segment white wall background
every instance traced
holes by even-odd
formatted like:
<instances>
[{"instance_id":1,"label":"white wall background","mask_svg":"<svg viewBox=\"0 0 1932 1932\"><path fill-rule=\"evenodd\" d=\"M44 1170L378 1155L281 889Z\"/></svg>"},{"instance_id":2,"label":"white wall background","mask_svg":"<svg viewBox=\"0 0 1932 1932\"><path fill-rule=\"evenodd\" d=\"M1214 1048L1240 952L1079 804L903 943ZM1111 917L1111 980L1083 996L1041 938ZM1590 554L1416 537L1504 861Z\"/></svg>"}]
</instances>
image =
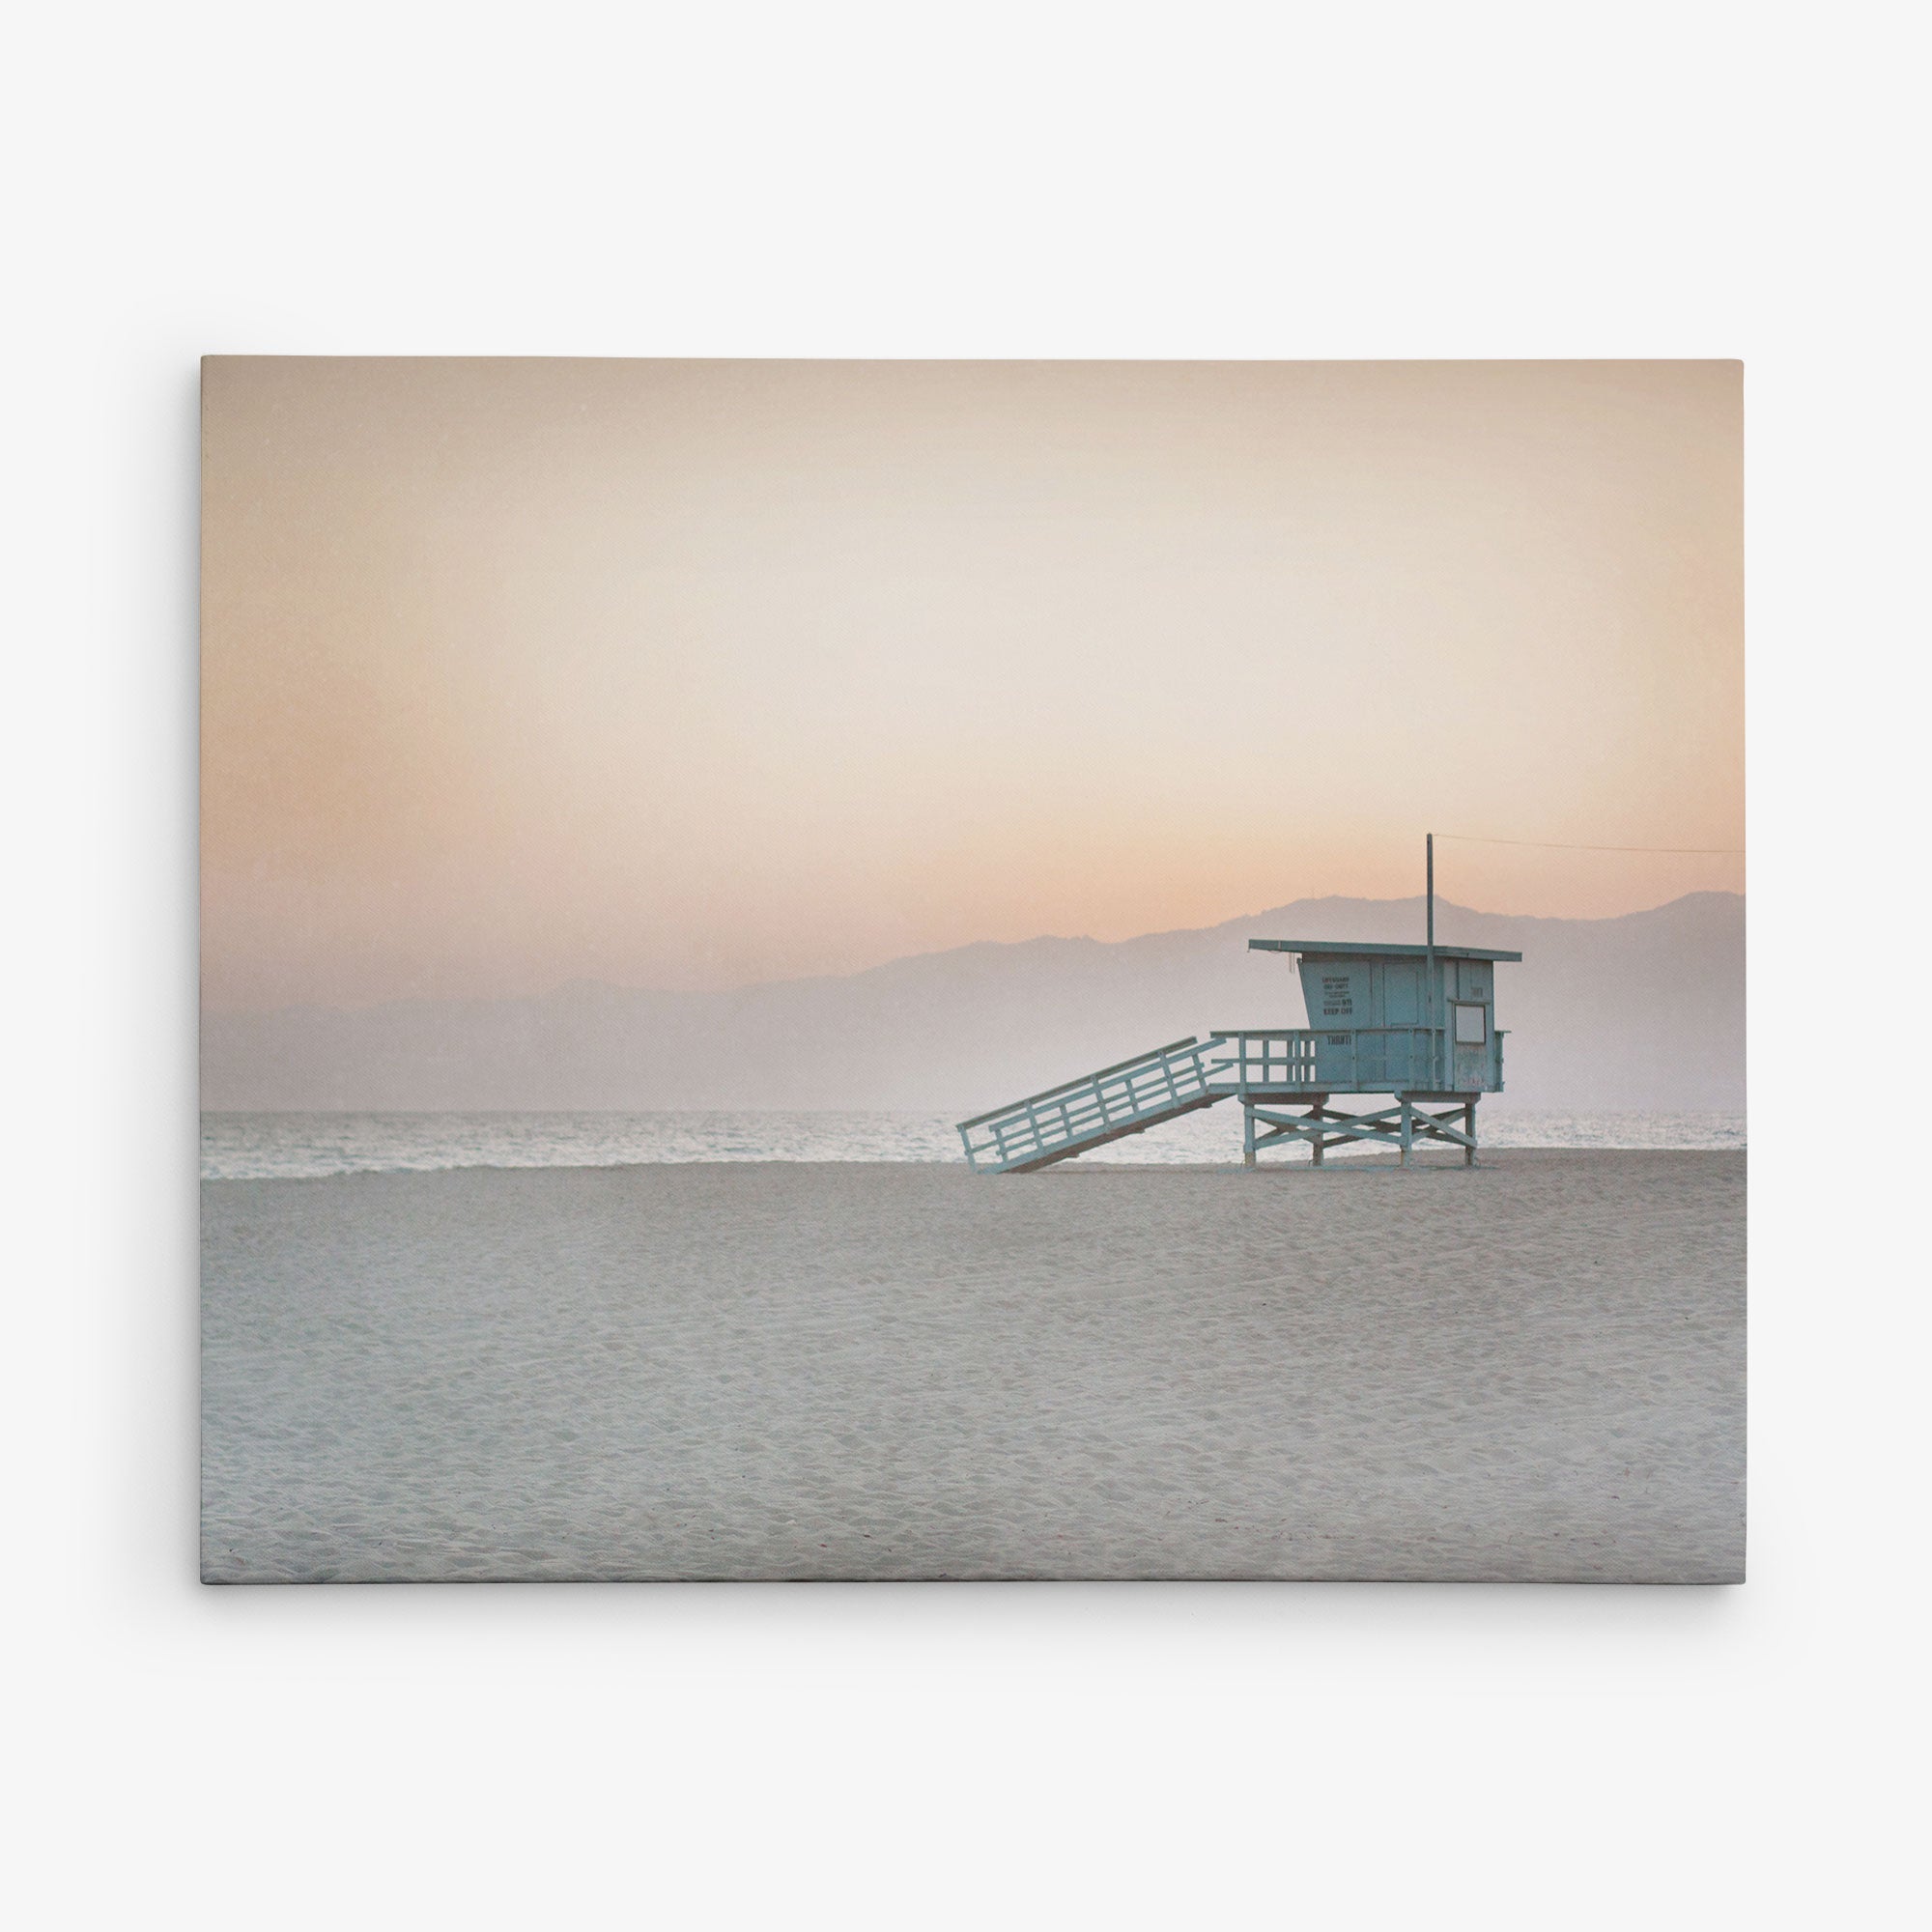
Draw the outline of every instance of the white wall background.
<instances>
[{"instance_id":1,"label":"white wall background","mask_svg":"<svg viewBox=\"0 0 1932 1932\"><path fill-rule=\"evenodd\" d=\"M1120 6L466 8L40 8L10 30L4 613L9 853L6 1381L13 1864L23 1922L568 1923L595 1914L685 1922L1231 1923L1253 1912L1355 1924L1880 1923L1905 1864L1923 1714L1924 1176L1877 1116L1780 1131L1776 1113L1831 1103L1804 1042L1804 945L1822 923L1880 952L1919 928L1926 438L1920 114L1905 9ZM1194 1588L206 1591L194 1584L194 357L210 352L1279 356L1743 355L1747 366L1754 975L1753 1575L1737 1591Z\"/></svg>"}]
</instances>

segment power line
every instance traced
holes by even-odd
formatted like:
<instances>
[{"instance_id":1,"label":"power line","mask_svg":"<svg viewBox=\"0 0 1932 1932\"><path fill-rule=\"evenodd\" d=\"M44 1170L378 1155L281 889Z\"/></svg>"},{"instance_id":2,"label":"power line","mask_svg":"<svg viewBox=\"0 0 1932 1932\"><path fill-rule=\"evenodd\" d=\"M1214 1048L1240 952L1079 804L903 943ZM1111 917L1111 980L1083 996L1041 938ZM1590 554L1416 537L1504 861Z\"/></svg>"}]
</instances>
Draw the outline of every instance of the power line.
<instances>
[{"instance_id":1,"label":"power line","mask_svg":"<svg viewBox=\"0 0 1932 1932\"><path fill-rule=\"evenodd\" d=\"M1491 838L1463 835L1435 833L1435 837L1456 841L1558 850L1695 856L1744 856L1744 848L1665 848L1618 845L1576 844L1503 838Z\"/></svg>"}]
</instances>

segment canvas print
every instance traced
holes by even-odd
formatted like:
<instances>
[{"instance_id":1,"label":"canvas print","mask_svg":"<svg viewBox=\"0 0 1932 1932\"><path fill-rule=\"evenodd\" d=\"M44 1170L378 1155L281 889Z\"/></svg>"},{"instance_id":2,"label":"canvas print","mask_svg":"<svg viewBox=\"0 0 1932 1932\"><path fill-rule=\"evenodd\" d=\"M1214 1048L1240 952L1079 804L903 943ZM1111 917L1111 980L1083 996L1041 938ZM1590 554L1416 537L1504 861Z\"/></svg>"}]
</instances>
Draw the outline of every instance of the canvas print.
<instances>
[{"instance_id":1,"label":"canvas print","mask_svg":"<svg viewBox=\"0 0 1932 1932\"><path fill-rule=\"evenodd\" d=\"M202 969L202 1574L208 1581L1179 1578L1727 1582L1746 1568L1742 370L1733 362L1209 363L219 358L204 363Z\"/></svg>"}]
</instances>

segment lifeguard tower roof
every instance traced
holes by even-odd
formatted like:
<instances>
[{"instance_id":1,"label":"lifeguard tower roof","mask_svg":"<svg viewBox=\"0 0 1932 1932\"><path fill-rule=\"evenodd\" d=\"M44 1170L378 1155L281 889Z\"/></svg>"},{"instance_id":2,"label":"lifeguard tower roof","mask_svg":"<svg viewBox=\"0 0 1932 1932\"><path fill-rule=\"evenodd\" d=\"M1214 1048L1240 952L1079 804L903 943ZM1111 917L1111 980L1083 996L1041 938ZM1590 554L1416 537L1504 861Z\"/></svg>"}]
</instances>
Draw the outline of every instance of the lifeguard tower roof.
<instances>
[{"instance_id":1,"label":"lifeguard tower roof","mask_svg":"<svg viewBox=\"0 0 1932 1932\"><path fill-rule=\"evenodd\" d=\"M1328 941L1304 942L1270 939L1250 939L1249 950L1284 952L1313 956L1375 956L1424 958L1432 952L1439 959L1486 960L1495 962L1520 962L1522 955L1520 952L1457 947L1438 945L1432 948L1424 945Z\"/></svg>"}]
</instances>

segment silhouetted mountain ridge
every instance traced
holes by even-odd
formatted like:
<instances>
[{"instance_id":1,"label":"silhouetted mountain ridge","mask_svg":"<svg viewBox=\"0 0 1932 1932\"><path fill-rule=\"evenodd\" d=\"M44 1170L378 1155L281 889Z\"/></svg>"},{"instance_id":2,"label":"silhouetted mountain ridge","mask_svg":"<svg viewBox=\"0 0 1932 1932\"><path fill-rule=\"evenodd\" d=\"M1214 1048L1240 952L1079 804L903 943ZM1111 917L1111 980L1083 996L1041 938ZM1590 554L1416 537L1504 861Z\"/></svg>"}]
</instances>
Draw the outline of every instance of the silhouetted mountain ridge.
<instances>
[{"instance_id":1,"label":"silhouetted mountain ridge","mask_svg":"<svg viewBox=\"0 0 1932 1932\"><path fill-rule=\"evenodd\" d=\"M1297 977L1285 957L1247 952L1248 937L1420 942L1423 901L1329 897L1296 902L1218 924L1107 943L1073 936L982 943L890 961L858 973L720 991L660 993L580 980L537 998L489 1001L407 1000L356 1010L308 1008L204 1016L203 1104L210 1109L372 1111L810 1108L894 1109L969 1114L1168 1040L1220 1027L1305 1025ZM1505 1032L1506 1104L1585 1110L1742 1108L1744 1092L1745 902L1738 895L1700 893L1617 919L1583 921L1485 914L1437 900L1438 941L1523 951L1523 964L1498 968L1498 1020Z\"/></svg>"}]
</instances>

